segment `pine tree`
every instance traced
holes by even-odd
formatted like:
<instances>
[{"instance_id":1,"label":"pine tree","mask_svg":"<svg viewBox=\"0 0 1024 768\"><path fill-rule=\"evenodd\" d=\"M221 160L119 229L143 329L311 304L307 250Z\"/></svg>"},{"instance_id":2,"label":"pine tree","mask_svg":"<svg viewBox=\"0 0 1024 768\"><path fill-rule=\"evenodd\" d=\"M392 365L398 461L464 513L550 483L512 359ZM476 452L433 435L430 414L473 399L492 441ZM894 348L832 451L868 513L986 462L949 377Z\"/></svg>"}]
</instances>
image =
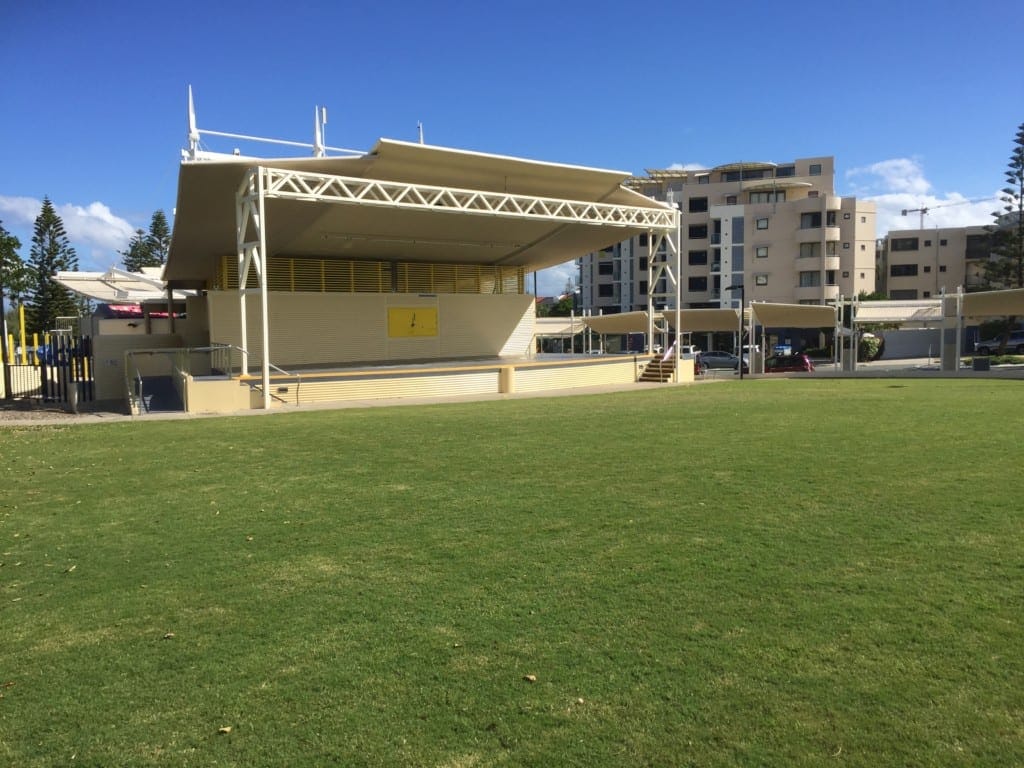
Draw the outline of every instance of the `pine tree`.
<instances>
[{"instance_id":1,"label":"pine tree","mask_svg":"<svg viewBox=\"0 0 1024 768\"><path fill-rule=\"evenodd\" d=\"M1000 198L1004 204L1002 210L993 213L997 223L993 228L993 257L986 266L985 277L989 283L1007 288L1024 288L1024 123L1018 128L1005 177L1007 186L1001 191Z\"/></svg>"},{"instance_id":2,"label":"pine tree","mask_svg":"<svg viewBox=\"0 0 1024 768\"><path fill-rule=\"evenodd\" d=\"M62 222L48 197L44 197L42 208L35 221L29 264L31 271L28 306L28 331L33 332L44 332L54 328L58 317L78 314L78 306L70 292L55 280L55 273L59 271L78 271L78 261L76 252L69 242Z\"/></svg>"},{"instance_id":3,"label":"pine tree","mask_svg":"<svg viewBox=\"0 0 1024 768\"><path fill-rule=\"evenodd\" d=\"M165 263L169 249L170 241L170 231L166 217L162 210L157 210L152 216L149 231L146 237L146 243L153 263L146 266L159 266Z\"/></svg>"},{"instance_id":4,"label":"pine tree","mask_svg":"<svg viewBox=\"0 0 1024 768\"><path fill-rule=\"evenodd\" d=\"M992 240L992 255L985 267L985 280L994 287L1011 288L1024 288L1024 122L1017 129L1008 166L1005 175L1006 186L1001 191L1000 198L1003 203L1002 209L993 213L996 223L990 228ZM1016 324L1016 317L1011 316L1006 319L998 353L1004 354L1011 332Z\"/></svg>"},{"instance_id":5,"label":"pine tree","mask_svg":"<svg viewBox=\"0 0 1024 768\"><path fill-rule=\"evenodd\" d=\"M123 266L127 271L134 272L140 271L142 267L151 265L152 260L146 238L145 230L137 229L127 249L121 252Z\"/></svg>"}]
</instances>

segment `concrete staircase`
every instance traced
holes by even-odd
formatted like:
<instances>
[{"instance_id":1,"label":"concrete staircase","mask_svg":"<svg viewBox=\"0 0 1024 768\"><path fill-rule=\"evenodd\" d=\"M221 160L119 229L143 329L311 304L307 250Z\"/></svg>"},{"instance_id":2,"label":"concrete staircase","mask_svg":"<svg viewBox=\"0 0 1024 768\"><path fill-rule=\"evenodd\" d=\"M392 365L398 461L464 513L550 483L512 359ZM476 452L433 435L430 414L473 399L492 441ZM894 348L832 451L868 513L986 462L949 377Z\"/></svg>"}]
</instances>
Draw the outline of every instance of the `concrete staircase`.
<instances>
[{"instance_id":1,"label":"concrete staircase","mask_svg":"<svg viewBox=\"0 0 1024 768\"><path fill-rule=\"evenodd\" d=\"M661 358L654 358L645 366L638 380L639 383L665 383L671 381L674 375L674 358L664 362Z\"/></svg>"}]
</instances>

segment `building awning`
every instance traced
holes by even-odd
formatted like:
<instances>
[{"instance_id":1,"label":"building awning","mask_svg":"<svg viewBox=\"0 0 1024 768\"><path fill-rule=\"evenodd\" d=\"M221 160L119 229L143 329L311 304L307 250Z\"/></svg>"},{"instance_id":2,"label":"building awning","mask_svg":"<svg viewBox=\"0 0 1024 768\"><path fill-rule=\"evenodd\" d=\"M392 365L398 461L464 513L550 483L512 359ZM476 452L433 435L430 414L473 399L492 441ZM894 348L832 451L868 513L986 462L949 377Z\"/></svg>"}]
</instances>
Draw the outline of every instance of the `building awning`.
<instances>
[{"instance_id":1,"label":"building awning","mask_svg":"<svg viewBox=\"0 0 1024 768\"><path fill-rule=\"evenodd\" d=\"M832 306L818 305L801 305L752 302L750 306L756 323L769 328L835 328L837 317L836 308Z\"/></svg>"},{"instance_id":2,"label":"building awning","mask_svg":"<svg viewBox=\"0 0 1024 768\"><path fill-rule=\"evenodd\" d=\"M583 322L594 331L600 334L646 333L649 328L649 314L645 311L634 311L623 313L582 317Z\"/></svg>"},{"instance_id":3,"label":"building awning","mask_svg":"<svg viewBox=\"0 0 1024 768\"><path fill-rule=\"evenodd\" d=\"M144 268L141 272L135 273L112 267L105 272L59 271L54 275L58 283L75 293L101 303L125 305L168 301L165 284L161 277L162 267ZM174 300L183 301L195 292L178 290L173 293Z\"/></svg>"},{"instance_id":4,"label":"building awning","mask_svg":"<svg viewBox=\"0 0 1024 768\"><path fill-rule=\"evenodd\" d=\"M736 331L739 323L739 310L726 308L708 308L706 309L681 309L679 313L681 332L713 332ZM664 310L664 316L670 327L675 329L676 314L674 310Z\"/></svg>"},{"instance_id":5,"label":"building awning","mask_svg":"<svg viewBox=\"0 0 1024 768\"><path fill-rule=\"evenodd\" d=\"M859 324L879 324L884 323L904 325L924 325L940 323L942 316L941 301L937 299L924 301L881 301L861 302L856 305L856 314L853 320Z\"/></svg>"},{"instance_id":6,"label":"building awning","mask_svg":"<svg viewBox=\"0 0 1024 768\"><path fill-rule=\"evenodd\" d=\"M316 157L262 160L227 156L214 160L184 162L180 168L175 220L165 277L172 286L203 287L213 282L221 258L237 254L235 207L236 193L251 168L260 167L309 175L310 195L279 198L268 193L265 202L266 255L361 260L516 266L532 271L555 265L648 231L650 227L627 215L612 222L531 215L534 210L496 211L483 202L474 210L426 202L415 192L393 204L381 204L379 200L322 201L317 195L342 179L427 186L442 192L504 194L557 202L568 201L674 213L674 208L621 186L630 173L552 163L381 139L369 153L354 157Z\"/></svg>"},{"instance_id":7,"label":"building awning","mask_svg":"<svg viewBox=\"0 0 1024 768\"><path fill-rule=\"evenodd\" d=\"M993 291L963 294L961 313L965 317L1010 316L1019 316L1024 315L1024 289L1008 289L1010 290Z\"/></svg>"},{"instance_id":8,"label":"building awning","mask_svg":"<svg viewBox=\"0 0 1024 768\"><path fill-rule=\"evenodd\" d=\"M586 328L580 317L537 317L535 321L535 332L537 336L551 338L568 338L580 333Z\"/></svg>"}]
</instances>

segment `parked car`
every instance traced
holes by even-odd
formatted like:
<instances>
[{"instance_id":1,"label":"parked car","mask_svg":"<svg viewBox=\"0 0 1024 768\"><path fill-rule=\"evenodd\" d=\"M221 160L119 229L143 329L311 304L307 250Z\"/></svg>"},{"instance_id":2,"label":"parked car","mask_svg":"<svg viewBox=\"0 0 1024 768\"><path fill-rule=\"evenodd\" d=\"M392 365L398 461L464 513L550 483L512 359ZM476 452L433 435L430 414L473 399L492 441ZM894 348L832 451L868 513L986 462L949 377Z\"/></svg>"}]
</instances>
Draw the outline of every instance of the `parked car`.
<instances>
[{"instance_id":1,"label":"parked car","mask_svg":"<svg viewBox=\"0 0 1024 768\"><path fill-rule=\"evenodd\" d=\"M739 366L739 358L733 353L721 350L715 350L711 351L698 353L696 366L697 364L702 372L710 369L725 369L738 370ZM743 370L745 373L749 371L748 359L744 356L743 363Z\"/></svg>"},{"instance_id":2,"label":"parked car","mask_svg":"<svg viewBox=\"0 0 1024 768\"><path fill-rule=\"evenodd\" d=\"M1019 354L1024 354L1024 330L1016 330L1011 332L1006 348L1006 352L1013 352ZM983 355L988 355L997 351L1001 344L1002 340L1000 336L999 338L976 342L974 349L976 354Z\"/></svg>"},{"instance_id":3,"label":"parked car","mask_svg":"<svg viewBox=\"0 0 1024 768\"><path fill-rule=\"evenodd\" d=\"M767 358L764 362L764 369L765 373L799 372L814 372L814 366L809 357L805 354L793 354L791 355L780 355Z\"/></svg>"}]
</instances>

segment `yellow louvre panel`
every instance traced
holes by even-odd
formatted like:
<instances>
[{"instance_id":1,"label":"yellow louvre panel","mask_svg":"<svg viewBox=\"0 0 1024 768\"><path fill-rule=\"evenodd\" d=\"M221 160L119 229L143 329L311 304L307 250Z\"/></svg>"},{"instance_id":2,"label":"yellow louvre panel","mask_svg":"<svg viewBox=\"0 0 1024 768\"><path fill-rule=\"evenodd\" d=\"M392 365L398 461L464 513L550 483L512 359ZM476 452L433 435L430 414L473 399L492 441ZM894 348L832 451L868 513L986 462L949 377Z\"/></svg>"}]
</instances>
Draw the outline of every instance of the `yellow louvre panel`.
<instances>
[{"instance_id":1,"label":"yellow louvre panel","mask_svg":"<svg viewBox=\"0 0 1024 768\"><path fill-rule=\"evenodd\" d=\"M378 293L389 292L391 288L391 264L380 262L351 262L353 281L353 291Z\"/></svg>"},{"instance_id":2,"label":"yellow louvre panel","mask_svg":"<svg viewBox=\"0 0 1024 768\"><path fill-rule=\"evenodd\" d=\"M222 289L237 289L239 284L238 281L238 271L237 256L227 256L222 257L219 279ZM254 288L258 286L257 273L254 265L250 264L247 287Z\"/></svg>"},{"instance_id":3,"label":"yellow louvre panel","mask_svg":"<svg viewBox=\"0 0 1024 768\"><path fill-rule=\"evenodd\" d=\"M326 290L324 283L324 261L319 259L291 259L292 265L292 280L293 290L301 292L322 292Z\"/></svg>"},{"instance_id":4,"label":"yellow louvre panel","mask_svg":"<svg viewBox=\"0 0 1024 768\"><path fill-rule=\"evenodd\" d=\"M475 265L460 265L456 267L455 293L480 293L481 273L484 269L490 271L491 268L483 267Z\"/></svg>"},{"instance_id":5,"label":"yellow louvre panel","mask_svg":"<svg viewBox=\"0 0 1024 768\"><path fill-rule=\"evenodd\" d=\"M456 265L436 264L432 266L432 293L456 293Z\"/></svg>"},{"instance_id":6,"label":"yellow louvre panel","mask_svg":"<svg viewBox=\"0 0 1024 768\"><path fill-rule=\"evenodd\" d=\"M353 262L336 260L320 260L318 264L321 274L321 278L325 291L334 292L353 292L354 276Z\"/></svg>"},{"instance_id":7,"label":"yellow louvre panel","mask_svg":"<svg viewBox=\"0 0 1024 768\"><path fill-rule=\"evenodd\" d=\"M431 277L431 264L398 264L398 291L405 293L434 293Z\"/></svg>"},{"instance_id":8,"label":"yellow louvre panel","mask_svg":"<svg viewBox=\"0 0 1024 768\"><path fill-rule=\"evenodd\" d=\"M289 292L294 290L292 279L292 259L284 258L271 258L269 262L267 287L269 291L274 291Z\"/></svg>"}]
</instances>

